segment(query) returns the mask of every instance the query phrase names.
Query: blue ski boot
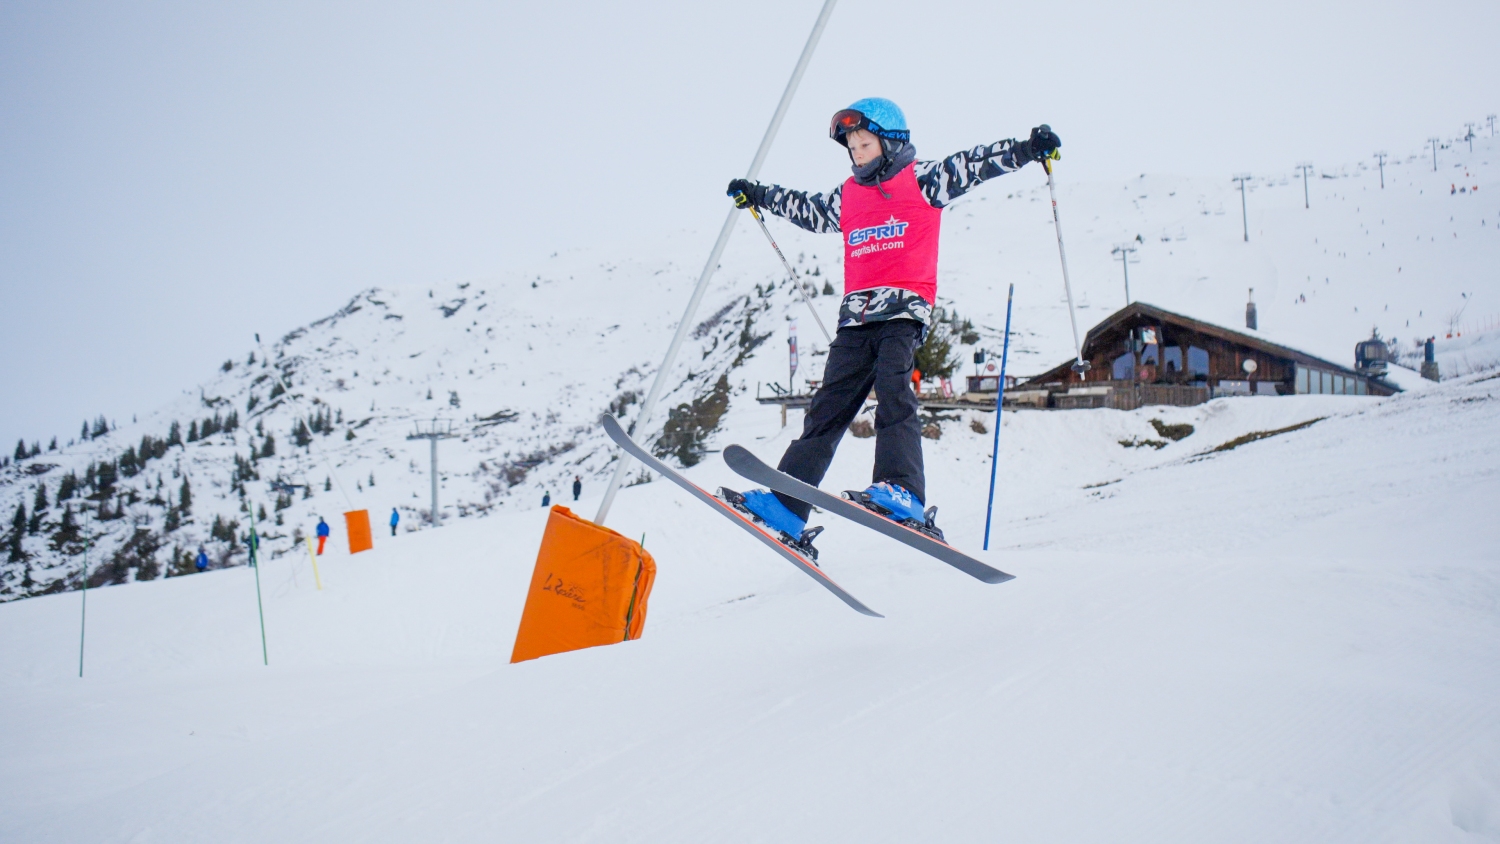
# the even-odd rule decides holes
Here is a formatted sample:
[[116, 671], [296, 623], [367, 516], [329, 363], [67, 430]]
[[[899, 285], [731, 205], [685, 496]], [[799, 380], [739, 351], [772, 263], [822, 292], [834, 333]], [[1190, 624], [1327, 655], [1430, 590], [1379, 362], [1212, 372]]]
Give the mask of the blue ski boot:
[[804, 520], [791, 511], [769, 490], [755, 490], [743, 494], [721, 486], [716, 496], [736, 509], [751, 516], [781, 541], [798, 552], [816, 565], [818, 550], [812, 546], [813, 539], [823, 531], [822, 527], [807, 528]]
[[846, 491], [842, 497], [903, 525], [946, 543], [943, 533], [935, 524], [937, 510], [935, 506], [923, 510], [922, 502], [900, 485], [879, 481], [862, 491]]

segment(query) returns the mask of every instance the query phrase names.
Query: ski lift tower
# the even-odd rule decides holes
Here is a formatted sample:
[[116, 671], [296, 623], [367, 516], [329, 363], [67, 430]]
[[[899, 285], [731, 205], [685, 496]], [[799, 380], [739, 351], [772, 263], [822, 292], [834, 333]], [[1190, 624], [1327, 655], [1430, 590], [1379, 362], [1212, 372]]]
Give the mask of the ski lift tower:
[[430, 443], [431, 503], [429, 522], [434, 526], [439, 525], [439, 481], [437, 457], [438, 443], [440, 439], [452, 438], [456, 435], [451, 433], [451, 422], [441, 422], [435, 418], [427, 424], [427, 430], [423, 431], [423, 423], [415, 422], [415, 432], [407, 436], [407, 440], [427, 439]]
[[1137, 248], [1134, 242], [1115, 243], [1110, 253], [1118, 257], [1124, 269], [1124, 287], [1126, 306], [1131, 304], [1128, 276], [1128, 263], [1138, 263], [1139, 259], [1134, 257]]
[[1248, 173], [1240, 173], [1232, 177], [1232, 181], [1238, 181], [1242, 198], [1242, 217], [1244, 228], [1244, 241], [1248, 243], [1248, 218], [1247, 205], [1245, 196], [1246, 192], [1246, 183], [1253, 177]]

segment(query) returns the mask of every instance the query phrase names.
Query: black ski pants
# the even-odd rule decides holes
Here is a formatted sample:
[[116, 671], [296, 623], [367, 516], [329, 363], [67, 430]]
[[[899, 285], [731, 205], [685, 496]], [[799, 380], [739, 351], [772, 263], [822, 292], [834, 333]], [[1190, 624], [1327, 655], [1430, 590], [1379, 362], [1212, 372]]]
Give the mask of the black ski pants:
[[[842, 437], [862, 407], [873, 386], [878, 402], [875, 422], [876, 446], [872, 481], [899, 484], [922, 501], [926, 500], [918, 402], [911, 386], [914, 354], [922, 339], [924, 326], [913, 319], [895, 319], [839, 329], [830, 347], [821, 388], [814, 395], [806, 413], [802, 435], [790, 444], [777, 469], [815, 486], [821, 483]], [[779, 499], [795, 514], [806, 519], [812, 510], [808, 503], [777, 493]]]

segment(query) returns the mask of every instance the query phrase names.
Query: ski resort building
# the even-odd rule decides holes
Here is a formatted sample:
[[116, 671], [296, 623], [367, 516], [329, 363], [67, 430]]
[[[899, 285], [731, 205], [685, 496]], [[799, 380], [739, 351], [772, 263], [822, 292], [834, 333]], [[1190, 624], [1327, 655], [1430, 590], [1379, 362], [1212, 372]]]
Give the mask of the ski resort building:
[[1006, 396], [1007, 405], [1070, 409], [1105, 407], [1128, 410], [1147, 405], [1195, 405], [1219, 396], [1322, 394], [1390, 396], [1399, 389], [1371, 372], [1363, 372], [1248, 334], [1137, 302], [1111, 315], [1088, 331], [1082, 345], [1082, 357], [1091, 365], [1085, 373], [1074, 372], [1072, 359], [1024, 382]]

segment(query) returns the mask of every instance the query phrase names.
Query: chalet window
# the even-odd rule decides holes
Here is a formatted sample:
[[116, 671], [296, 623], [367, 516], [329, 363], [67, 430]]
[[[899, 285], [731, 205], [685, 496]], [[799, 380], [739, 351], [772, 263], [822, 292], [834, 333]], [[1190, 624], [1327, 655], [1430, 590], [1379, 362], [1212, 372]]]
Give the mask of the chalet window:
[[1305, 394], [1309, 393], [1309, 370], [1301, 365], [1296, 367], [1296, 373], [1295, 392], [1298, 394]]
[[1114, 359], [1112, 366], [1112, 378], [1115, 380], [1130, 380], [1135, 366], [1135, 357], [1133, 353], [1128, 352]]
[[1356, 379], [1356, 395], [1363, 396], [1368, 394], [1367, 383], [1365, 379]]
[[1163, 349], [1164, 365], [1167, 372], [1178, 372], [1182, 370], [1182, 349], [1178, 346], [1170, 346]]
[[1337, 395], [1345, 394], [1346, 390], [1346, 378], [1342, 375], [1334, 375], [1334, 386], [1333, 393]]
[[1209, 356], [1206, 350], [1193, 346], [1189, 346], [1187, 354], [1187, 369], [1191, 374], [1205, 376], [1209, 375]]

